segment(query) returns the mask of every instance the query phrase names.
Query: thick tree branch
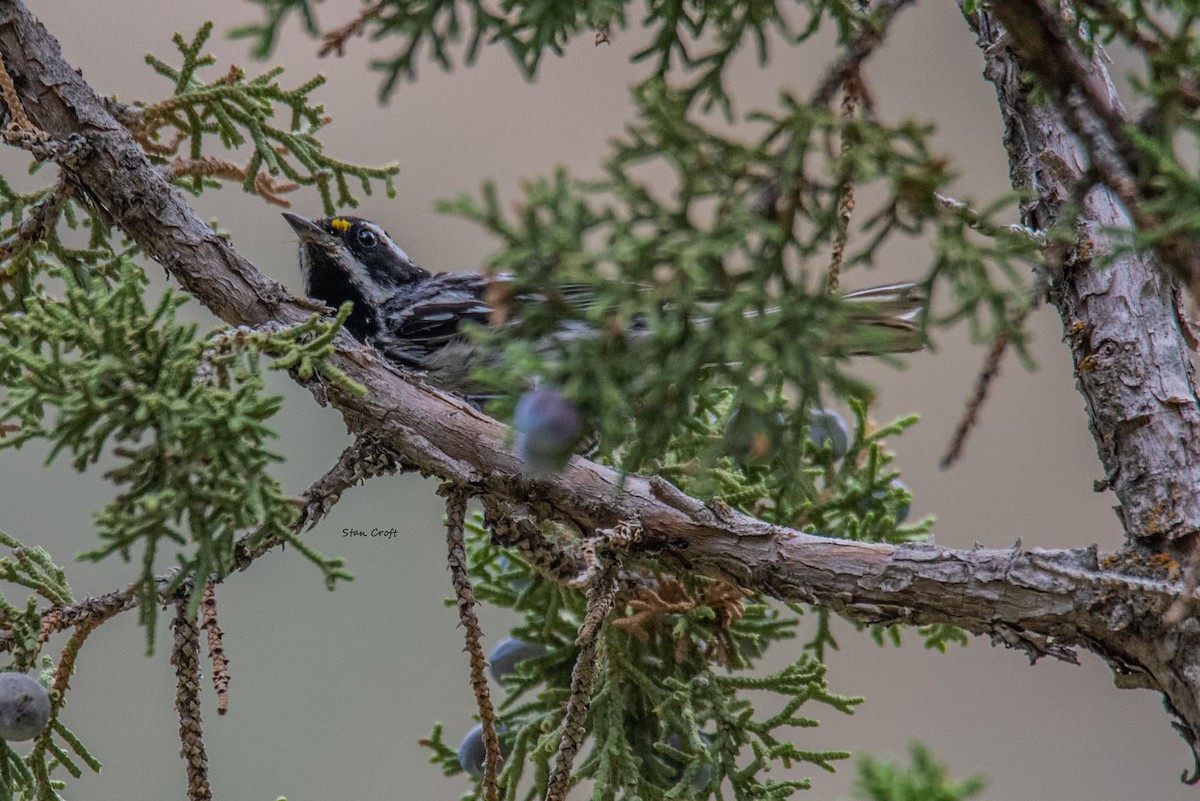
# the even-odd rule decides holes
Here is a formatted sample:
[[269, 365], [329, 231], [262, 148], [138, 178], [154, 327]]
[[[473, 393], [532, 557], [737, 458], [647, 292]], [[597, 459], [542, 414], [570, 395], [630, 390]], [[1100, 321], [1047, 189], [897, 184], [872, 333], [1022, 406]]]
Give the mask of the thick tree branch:
[[[1124, 684], [1159, 688], [1191, 734], [1200, 726], [1200, 626], [1163, 630], [1161, 613], [1180, 590], [1178, 584], [1130, 576], [1100, 565], [1093, 551], [950, 550], [930, 545], [897, 546], [823, 539], [761, 521], [717, 503], [703, 504], [661, 481], [628, 476], [576, 457], [560, 477], [547, 481], [525, 477], [505, 445], [505, 427], [459, 400], [450, 398], [400, 373], [343, 333], [334, 364], [368, 389], [366, 396], [351, 395], [334, 386], [319, 387], [354, 432], [371, 432], [397, 461], [497, 501], [522, 505], [534, 518], [560, 521], [590, 532], [631, 522], [643, 532], [635, 548], [676, 569], [698, 571], [783, 599], [820, 603], [861, 621], [950, 622], [1038, 654], [1064, 655], [1063, 646], [1082, 645], [1106, 657]], [[80, 135], [89, 142], [88, 155], [66, 168], [124, 231], [210, 309], [231, 324], [296, 323], [310, 315], [311, 306], [290, 296], [217, 237], [146, 157], [83, 79], [63, 60], [57, 44], [19, 1], [0, 0], [0, 50], [30, 120], [56, 142]], [[1137, 390], [1155, 398], [1163, 392], [1192, 404], [1185, 418], [1178, 402], [1160, 397], [1152, 415], [1176, 414], [1181, 422], [1196, 420], [1189, 382], [1175, 389], [1180, 364], [1172, 364], [1175, 384], [1153, 372]], [[1161, 533], [1192, 531], [1200, 512], [1187, 505]], [[1157, 272], [1146, 267], [1146, 292], [1154, 301], [1171, 295]], [[1107, 354], [1106, 341], [1087, 329], [1088, 355]], [[1094, 415], [1098, 435], [1113, 436], [1107, 412]], [[1125, 354], [1120, 347], [1097, 372], [1129, 378], [1109, 364]], [[1151, 329], [1154, 348], [1176, 347], [1163, 331]]]
[[[1186, 276], [1187, 253], [1175, 252], [1167, 241], [1145, 254], [1129, 249], [1133, 226], [1153, 227], [1154, 221], [1140, 219], [1134, 190], [1115, 171], [1131, 172], [1132, 147], [1123, 129], [1124, 111], [1109, 78], [1099, 45], [1088, 61], [1075, 49], [1060, 18], [1050, 16], [1039, 0], [1013, 4], [995, 4], [995, 14], [1011, 27], [1007, 31], [987, 12], [966, 15], [986, 59], [985, 76], [995, 85], [1004, 123], [1013, 186], [1029, 195], [1022, 208], [1023, 222], [1036, 231], [1048, 231], [1063, 220], [1073, 203], [1078, 202], [1072, 246], [1050, 245], [1045, 252], [1047, 264], [1056, 268], [1049, 295], [1059, 312], [1074, 359], [1075, 373], [1106, 475], [1105, 487], [1114, 490], [1130, 544], [1169, 548], [1178, 555], [1195, 548], [1200, 519], [1200, 415], [1187, 323], [1181, 316], [1178, 285], [1159, 263], [1160, 257]], [[1156, 635], [1140, 638], [1142, 646], [1164, 641], [1182, 644], [1187, 654], [1156, 681], [1185, 723], [1178, 727], [1196, 755], [1199, 732], [1196, 710], [1180, 706], [1184, 695], [1195, 701], [1200, 682], [1196, 675], [1196, 639], [1182, 630], [1164, 631], [1155, 611]], [[1057, 107], [1034, 101], [1025, 73], [1036, 73], [1056, 97]]]
[[[1085, 143], [1090, 167], [1117, 197], [1140, 231], [1160, 230], [1165, 220], [1143, 208], [1143, 200], [1161, 197], [1162, 189], [1144, 168], [1128, 127], [1125, 111], [1109, 79], [1102, 48], [1097, 43], [1090, 59], [1081, 52], [1081, 41], [1069, 25], [1063, 10], [1049, 5], [1043, 0], [1011, 0], [992, 4], [991, 11], [1007, 33], [1004, 44], [1016, 52], [1022, 69], [1031, 72], [1050, 93], [1063, 115], [1064, 125]], [[1187, 231], [1162, 232], [1153, 248], [1163, 265], [1180, 277], [1194, 294], [1200, 296], [1200, 243]]]
[[[1133, 231], [1129, 213], [1110, 186], [1089, 184], [1090, 154], [1055, 107], [1030, 99], [1031, 86], [1022, 77], [1028, 68], [1020, 53], [1039, 50], [1029, 46], [1018, 53], [1008, 47], [1009, 37], [989, 14], [968, 17], [986, 58], [985, 76], [995, 85], [1004, 120], [1013, 186], [1031, 197], [1022, 208], [1023, 222], [1036, 231], [1048, 231], [1061, 221], [1075, 198], [1082, 198], [1072, 247], [1052, 244], [1046, 248], [1046, 263], [1056, 268], [1049, 295], [1064, 322], [1065, 337], [1072, 349], [1078, 386], [1086, 401], [1090, 425], [1105, 472], [1105, 485], [1116, 493], [1119, 513], [1130, 540], [1155, 548], [1186, 537], [1178, 551], [1189, 548], [1200, 523], [1200, 409], [1184, 321], [1180, 320], [1177, 283], [1159, 266], [1154, 253], [1130, 252], [1129, 241], [1113, 231]], [[1104, 91], [1112, 115], [1120, 115], [1120, 106], [1098, 48], [1088, 74], [1089, 95]], [[1042, 52], [1036, 63], [1052, 58]]]

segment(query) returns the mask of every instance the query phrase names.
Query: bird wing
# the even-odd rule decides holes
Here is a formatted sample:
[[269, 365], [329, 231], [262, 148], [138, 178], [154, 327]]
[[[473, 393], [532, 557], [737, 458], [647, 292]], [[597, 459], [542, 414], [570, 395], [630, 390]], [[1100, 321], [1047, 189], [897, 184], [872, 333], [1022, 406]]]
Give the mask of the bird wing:
[[487, 276], [465, 273], [443, 273], [435, 276], [393, 296], [383, 306], [380, 322], [380, 337], [433, 347], [461, 335], [460, 325], [465, 320], [485, 325], [491, 321], [494, 309], [485, 299], [488, 287]]
[[[461, 323], [466, 320], [483, 325], [499, 324], [519, 314], [521, 305], [548, 302], [547, 294], [537, 292], [513, 293], [511, 285], [514, 279], [508, 274], [488, 275], [477, 273], [440, 273], [398, 293], [384, 304], [377, 338], [406, 343], [405, 348], [430, 350], [462, 336]], [[869, 329], [892, 329], [911, 336], [900, 341], [886, 343], [883, 350], [915, 350], [924, 345], [919, 333], [925, 298], [919, 286], [911, 283], [899, 283], [844, 293], [843, 298], [851, 304], [851, 322]], [[554, 299], [581, 310], [586, 310], [595, 305], [594, 289], [586, 284], [563, 284], [554, 288]], [[746, 317], [755, 317], [759, 312], [747, 311]], [[769, 308], [762, 313], [771, 314], [779, 309]], [[585, 324], [577, 322], [568, 327], [573, 329]]]

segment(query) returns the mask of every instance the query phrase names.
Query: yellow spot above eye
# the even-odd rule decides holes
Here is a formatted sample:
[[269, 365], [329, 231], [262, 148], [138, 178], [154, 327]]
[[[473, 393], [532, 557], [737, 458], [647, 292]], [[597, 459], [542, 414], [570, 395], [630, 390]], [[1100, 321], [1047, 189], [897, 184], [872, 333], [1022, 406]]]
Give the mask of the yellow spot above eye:
[[330, 228], [339, 233], [344, 233], [350, 229], [351, 225], [350, 221], [339, 217], [330, 220], [329, 224]]

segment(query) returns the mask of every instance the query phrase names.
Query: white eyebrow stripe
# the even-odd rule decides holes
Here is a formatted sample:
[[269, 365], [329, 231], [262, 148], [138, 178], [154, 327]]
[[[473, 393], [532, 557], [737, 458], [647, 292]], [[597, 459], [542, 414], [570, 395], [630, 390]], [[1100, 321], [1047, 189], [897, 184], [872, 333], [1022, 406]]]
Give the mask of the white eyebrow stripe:
[[382, 242], [386, 243], [396, 255], [406, 262], [412, 263], [408, 255], [395, 241], [387, 232], [377, 225], [373, 223], [367, 222], [366, 226], [374, 231]]

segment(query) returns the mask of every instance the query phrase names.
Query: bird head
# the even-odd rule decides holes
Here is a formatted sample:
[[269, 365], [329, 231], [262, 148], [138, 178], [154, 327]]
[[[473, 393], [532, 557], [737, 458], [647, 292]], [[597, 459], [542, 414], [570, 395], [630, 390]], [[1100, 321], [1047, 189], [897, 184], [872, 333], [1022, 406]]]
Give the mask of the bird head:
[[299, 237], [299, 260], [306, 295], [335, 308], [347, 301], [353, 302], [355, 308], [346, 326], [361, 339], [368, 335], [373, 324], [372, 310], [377, 309], [406, 285], [429, 276], [428, 272], [415, 265], [404, 250], [400, 248], [382, 227], [361, 218], [346, 216], [312, 219], [285, 211], [282, 215]]

